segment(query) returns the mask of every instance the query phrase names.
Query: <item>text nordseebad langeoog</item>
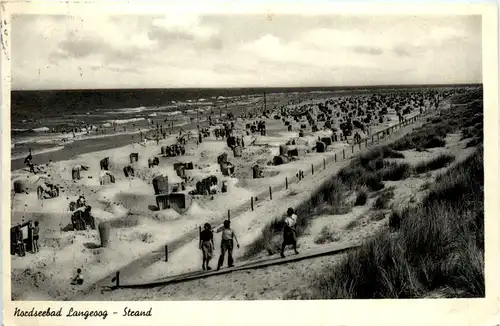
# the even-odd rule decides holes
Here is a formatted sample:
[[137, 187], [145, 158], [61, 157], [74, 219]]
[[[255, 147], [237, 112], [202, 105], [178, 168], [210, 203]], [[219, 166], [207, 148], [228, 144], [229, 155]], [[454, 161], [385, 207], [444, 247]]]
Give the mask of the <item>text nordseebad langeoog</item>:
[[[63, 309], [62, 307], [57, 310], [49, 307], [46, 309], [40, 310], [33, 308], [30, 310], [22, 310], [18, 308], [15, 308], [14, 317], [80, 317], [84, 319], [93, 318], [99, 318], [106, 319], [108, 316], [108, 310], [77, 310], [71, 307], [67, 312], [67, 314], [63, 315]], [[152, 308], [149, 308], [149, 310], [133, 310], [126, 306], [120, 316], [129, 317], [148, 317], [152, 316]], [[112, 313], [117, 314], [116, 311]]]

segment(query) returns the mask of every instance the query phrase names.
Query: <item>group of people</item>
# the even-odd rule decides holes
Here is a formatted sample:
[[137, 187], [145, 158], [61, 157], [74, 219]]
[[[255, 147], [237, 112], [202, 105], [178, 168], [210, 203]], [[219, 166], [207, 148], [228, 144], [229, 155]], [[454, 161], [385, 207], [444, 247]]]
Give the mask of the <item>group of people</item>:
[[[230, 220], [224, 220], [221, 238], [221, 253], [218, 260], [217, 269], [219, 271], [224, 262], [226, 253], [228, 254], [228, 268], [234, 267], [233, 251], [234, 247], [234, 242], [236, 242], [237, 248], [241, 248], [235, 232], [231, 228]], [[298, 254], [297, 247], [297, 233], [296, 229], [297, 219], [298, 218], [292, 207], [287, 210], [287, 215], [284, 220], [283, 239], [280, 255], [283, 259], [285, 257], [284, 253], [285, 249], [288, 245], [292, 245], [295, 254]], [[202, 270], [211, 270], [210, 263], [215, 249], [213, 232], [210, 224], [205, 222], [204, 230], [200, 232], [199, 248], [202, 252]]]
[[69, 209], [72, 213], [71, 217], [71, 221], [73, 226], [73, 230], [86, 230], [88, 225], [93, 229], [95, 229], [95, 221], [93, 217], [90, 213], [91, 211], [91, 206], [87, 204], [85, 197], [81, 194], [76, 202], [71, 202]]
[[[25, 256], [26, 252], [26, 244], [24, 239], [24, 235], [20, 224], [14, 228], [11, 240], [14, 246], [14, 253], [17, 253], [20, 257]], [[39, 238], [39, 222], [35, 221], [34, 223], [32, 222], [29, 223], [28, 227], [32, 234], [31, 252], [36, 254], [39, 250], [39, 246], [38, 242]]]
[[[233, 267], [234, 263], [233, 254], [234, 242], [235, 240], [238, 248], [240, 247], [237, 237], [234, 231], [231, 229], [229, 219], [223, 222], [224, 227], [222, 231], [221, 248], [221, 253], [218, 261], [217, 270], [220, 270], [224, 262], [225, 256], [227, 251], [228, 257], [228, 267]], [[213, 239], [213, 232], [209, 223], [205, 223], [204, 228], [200, 233], [199, 249], [202, 250], [203, 258], [202, 270], [211, 270], [209, 264], [213, 256], [214, 249], [215, 247]]]

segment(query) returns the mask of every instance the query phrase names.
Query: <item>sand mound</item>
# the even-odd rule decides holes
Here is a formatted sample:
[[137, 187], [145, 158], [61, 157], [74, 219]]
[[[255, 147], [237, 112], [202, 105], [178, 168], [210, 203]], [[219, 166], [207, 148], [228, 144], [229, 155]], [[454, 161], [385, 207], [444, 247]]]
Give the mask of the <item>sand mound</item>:
[[203, 215], [207, 216], [214, 215], [215, 212], [211, 211], [208, 210], [202, 207], [201, 207], [199, 203], [195, 201], [193, 201], [190, 207], [185, 211], [184, 215], [190, 215], [196, 217], [203, 216]]
[[284, 137], [280, 137], [262, 136], [258, 136], [253, 144], [253, 145], [258, 146], [262, 146], [267, 145], [275, 147], [286, 143], [288, 138]]
[[109, 208], [108, 212], [112, 213], [116, 218], [124, 217], [124, 216], [128, 215], [129, 211], [128, 209], [120, 205], [113, 204], [109, 206]]
[[179, 219], [183, 216], [176, 211], [172, 209], [167, 209], [165, 210], [158, 211], [153, 213], [153, 219], [159, 221], [159, 222], [174, 221]]
[[299, 137], [299, 133], [297, 132], [279, 132], [278, 134], [283, 137], [290, 139], [297, 138]]
[[117, 202], [117, 196], [121, 194], [135, 194], [139, 196], [149, 195], [153, 195], [153, 188], [142, 180], [138, 179], [131, 179], [127, 180], [121, 180], [115, 183], [116, 184], [111, 184], [98, 191], [96, 195], [98, 202], [102, 203]]
[[92, 208], [92, 210], [91, 215], [93, 216], [97, 219], [102, 221], [111, 220], [117, 218], [115, 215], [102, 209], [98, 208]]
[[154, 197], [150, 195], [127, 193], [122, 192], [117, 194], [114, 198], [114, 202], [128, 210], [132, 213], [141, 214], [146, 214], [150, 213], [149, 206], [155, 205], [155, 201]]

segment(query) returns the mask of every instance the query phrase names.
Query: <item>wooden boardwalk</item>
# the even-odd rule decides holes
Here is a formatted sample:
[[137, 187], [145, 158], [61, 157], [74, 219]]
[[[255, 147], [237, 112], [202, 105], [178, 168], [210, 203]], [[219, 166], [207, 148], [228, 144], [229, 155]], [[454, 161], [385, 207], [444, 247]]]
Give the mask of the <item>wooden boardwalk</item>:
[[278, 253], [270, 258], [264, 258], [246, 262], [241, 264], [237, 264], [231, 268], [221, 268], [220, 270], [202, 271], [198, 271], [181, 274], [158, 279], [150, 282], [137, 284], [119, 284], [119, 286], [114, 285], [113, 289], [122, 288], [148, 288], [183, 282], [215, 276], [246, 270], [257, 269], [277, 265], [291, 263], [299, 261], [323, 256], [339, 254], [359, 247], [362, 244], [359, 242], [355, 242], [342, 245], [336, 245], [300, 252], [296, 255], [294, 254], [285, 256], [285, 258], [281, 258]]

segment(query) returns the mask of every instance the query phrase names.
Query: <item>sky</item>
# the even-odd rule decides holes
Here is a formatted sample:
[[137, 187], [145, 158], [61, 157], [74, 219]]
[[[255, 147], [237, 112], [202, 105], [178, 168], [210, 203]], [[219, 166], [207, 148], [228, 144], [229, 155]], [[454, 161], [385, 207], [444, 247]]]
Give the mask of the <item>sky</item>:
[[481, 16], [433, 16], [303, 15], [216, 15], [176, 14], [152, 16], [140, 15], [90, 16], [13, 15], [11, 36], [12, 52], [12, 90], [62, 89], [217, 87], [283, 87], [477, 83], [482, 81], [481, 35]]

